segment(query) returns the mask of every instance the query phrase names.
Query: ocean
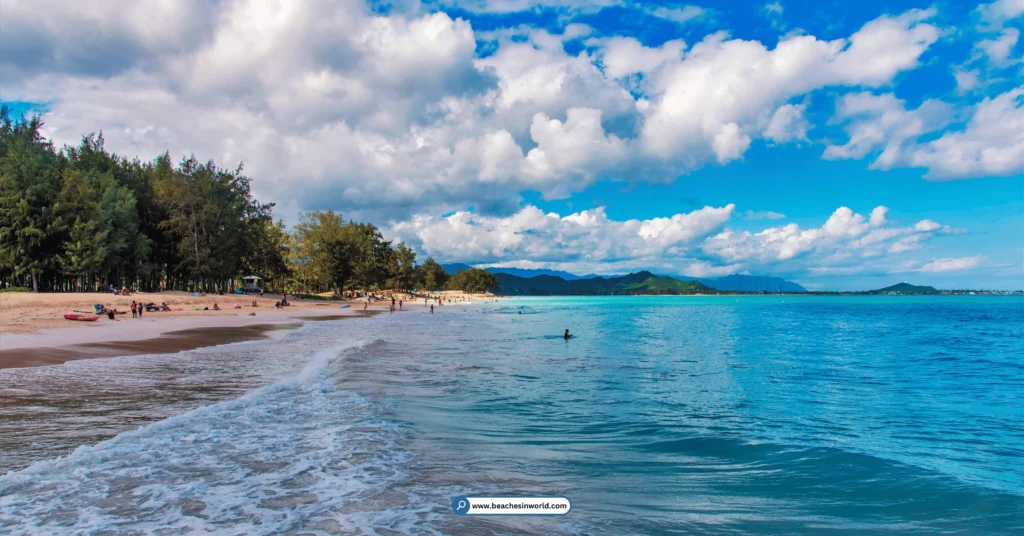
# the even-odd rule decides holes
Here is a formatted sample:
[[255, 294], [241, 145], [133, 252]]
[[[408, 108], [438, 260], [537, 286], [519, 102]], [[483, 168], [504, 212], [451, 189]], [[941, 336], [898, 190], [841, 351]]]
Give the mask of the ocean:
[[[1024, 534], [1024, 298], [986, 296], [750, 297], [608, 297], [520, 299], [439, 307], [434, 315], [421, 312], [308, 323], [280, 340], [253, 341], [171, 354], [73, 361], [61, 366], [0, 370], [0, 518], [0, 533], [19, 534], [730, 534]], [[452, 498], [461, 496], [553, 496], [570, 498], [572, 510], [565, 516], [472, 517], [452, 513]]]

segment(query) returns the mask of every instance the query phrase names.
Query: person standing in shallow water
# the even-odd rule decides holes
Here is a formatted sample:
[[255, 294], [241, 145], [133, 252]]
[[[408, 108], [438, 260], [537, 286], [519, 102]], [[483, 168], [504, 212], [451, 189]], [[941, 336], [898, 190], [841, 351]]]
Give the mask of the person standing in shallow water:
[[432, 303], [430, 306], [430, 313], [433, 314], [434, 312], [434, 306]]
[[573, 336], [569, 334], [569, 329], [566, 329], [564, 335], [564, 339], [567, 340], [571, 338]]

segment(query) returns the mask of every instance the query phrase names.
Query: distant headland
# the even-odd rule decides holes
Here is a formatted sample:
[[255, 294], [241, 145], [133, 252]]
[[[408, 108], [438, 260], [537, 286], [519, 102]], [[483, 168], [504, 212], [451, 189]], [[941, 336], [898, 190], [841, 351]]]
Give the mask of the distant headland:
[[[1022, 294], [1021, 291], [977, 290], [967, 289], [943, 290], [930, 286], [915, 285], [903, 282], [879, 289], [863, 291], [809, 291], [797, 283], [774, 277], [737, 274], [716, 279], [700, 278], [688, 278], [684, 276], [657, 275], [647, 270], [620, 276], [578, 276], [567, 272], [551, 270], [491, 267], [484, 269], [496, 275], [498, 286], [492, 290], [497, 294], [511, 296], [560, 296], [641, 295], [742, 295], [765, 294], [838, 295], [977, 295], [995, 294], [999, 295]], [[467, 270], [471, 267], [465, 264], [443, 264], [443, 268], [452, 275]]]

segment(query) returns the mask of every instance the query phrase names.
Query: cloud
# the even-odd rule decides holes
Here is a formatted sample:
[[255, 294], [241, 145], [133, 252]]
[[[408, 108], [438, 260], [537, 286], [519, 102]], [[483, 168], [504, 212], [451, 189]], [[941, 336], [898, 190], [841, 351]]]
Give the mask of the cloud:
[[559, 11], [567, 11], [596, 12], [606, 7], [624, 4], [622, 0], [484, 0], [458, 0], [460, 1], [440, 2], [442, 5], [453, 6], [475, 13], [485, 13], [502, 14], [515, 13], [540, 9], [551, 9]]
[[954, 67], [953, 73], [957, 85], [958, 93], [967, 93], [983, 85], [979, 77], [981, 72], [977, 69], [968, 69], [962, 66]]
[[985, 54], [993, 65], [1000, 67], [1007, 66], [1010, 54], [1013, 48], [1017, 43], [1020, 36], [1020, 31], [1015, 28], [1005, 28], [999, 37], [992, 39], [982, 40], [976, 45], [979, 50]]
[[936, 180], [948, 180], [990, 176], [1004, 176], [1020, 174], [1024, 167], [1024, 89], [1017, 88], [991, 98], [986, 98], [970, 109], [970, 118], [963, 130], [948, 130], [933, 140], [921, 142], [920, 137], [943, 130], [954, 118], [953, 107], [940, 101], [927, 100], [914, 110], [906, 110], [904, 102], [890, 94], [876, 95], [868, 93], [849, 94], [840, 99], [835, 119], [845, 123], [849, 139], [844, 145], [828, 145], [824, 154], [826, 159], [859, 158], [878, 153], [871, 167], [885, 170], [897, 167], [920, 167], [929, 170], [925, 177]]
[[616, 266], [654, 264], [660, 263], [666, 259], [679, 257], [698, 240], [720, 229], [733, 213], [734, 204], [723, 207], [709, 207], [664, 218], [618, 221], [608, 219], [603, 207], [563, 216], [542, 211], [531, 204], [508, 217], [492, 217], [462, 211], [443, 218], [420, 215], [406, 221], [394, 223], [387, 229], [390, 235], [416, 247], [421, 253], [450, 261], [490, 263], [514, 260], [541, 263], [570, 264], [574, 266], [616, 271]]
[[[257, 195], [277, 199], [294, 211], [333, 207], [365, 217], [392, 218], [411, 210], [445, 212], [473, 207], [481, 213], [505, 215], [515, 212], [527, 190], [560, 199], [602, 180], [670, 182], [689, 171], [741, 159], [756, 142], [784, 143], [805, 140], [809, 126], [799, 99], [820, 88], [887, 85], [901, 72], [914, 68], [941, 32], [931, 21], [935, 10], [915, 10], [870, 21], [849, 37], [825, 41], [812, 36], [786, 36], [773, 49], [760, 42], [711, 34], [689, 49], [678, 39], [650, 48], [631, 38], [599, 38], [579, 52], [568, 52], [565, 44], [590, 33], [584, 25], [568, 25], [561, 35], [533, 28], [493, 33], [494, 52], [481, 58], [477, 52], [478, 35], [468, 21], [419, 8], [377, 14], [362, 0], [297, 0], [272, 8], [255, 0], [224, 2], [114, 2], [92, 10], [70, 1], [43, 0], [31, 4], [11, 3], [0, 20], [0, 87], [6, 99], [48, 103], [44, 132], [58, 143], [76, 143], [81, 134], [102, 129], [109, 148], [120, 154], [150, 158], [168, 149], [175, 158], [192, 152], [230, 166], [244, 160]], [[508, 11], [545, 7], [581, 9], [584, 3], [522, 1], [478, 1], [479, 10]]]
[[1001, 176], [1020, 175], [1024, 170], [1024, 89], [1017, 88], [992, 98], [987, 97], [973, 108], [971, 118], [963, 130], [946, 132], [936, 140], [915, 144], [908, 149], [905, 161], [907, 166], [928, 168], [927, 178], [942, 180], [988, 176]]
[[783, 219], [787, 216], [784, 214], [772, 211], [758, 211], [746, 210], [743, 217], [748, 220], [779, 219]]
[[685, 5], [676, 8], [645, 6], [644, 11], [650, 15], [659, 18], [682, 24], [701, 19], [708, 15], [708, 10], [695, 5]]
[[922, 266], [919, 271], [926, 272], [937, 272], [958, 271], [972, 269], [978, 267], [985, 258], [980, 256], [953, 258], [944, 258], [936, 259]]
[[818, 228], [803, 229], [795, 223], [765, 229], [759, 232], [726, 230], [705, 240], [701, 247], [702, 251], [721, 264], [741, 265], [752, 271], [762, 271], [779, 264], [792, 264], [798, 259], [803, 267], [831, 268], [863, 263], [864, 259], [880, 258], [914, 249], [921, 243], [941, 233], [951, 233], [955, 231], [948, 227], [893, 227], [886, 218], [887, 207], [876, 207], [867, 218], [846, 207], [840, 207]]
[[[697, 168], [711, 161], [725, 163], [742, 157], [754, 137], [768, 131], [768, 135], [789, 138], [800, 133], [779, 135], [786, 130], [779, 126], [769, 130], [774, 114], [793, 98], [822, 87], [848, 85], [874, 86], [888, 83], [899, 72], [916, 67], [923, 52], [938, 39], [939, 29], [925, 22], [935, 14], [933, 10], [913, 10], [897, 17], [884, 16], [868, 23], [848, 39], [823, 41], [809, 35], [785, 38], [772, 50], [758, 42], [727, 38], [724, 33], [713, 34], [692, 47], [683, 60], [663, 65], [643, 87], [650, 99], [641, 108], [644, 118], [640, 139], [644, 152], [651, 157], [675, 161], [684, 170]], [[795, 107], [784, 110], [777, 123], [797, 125]]]
[[806, 105], [799, 105], [787, 104], [780, 107], [774, 112], [768, 125], [762, 135], [767, 139], [779, 143], [784, 143], [792, 141], [807, 140], [807, 132], [810, 126], [804, 115]]
[[661, 66], [674, 61], [679, 61], [686, 46], [685, 42], [681, 40], [671, 40], [664, 43], [659, 47], [645, 47], [637, 39], [630, 37], [611, 37], [609, 38], [595, 38], [588, 40], [587, 45], [599, 47], [599, 56], [607, 76], [618, 79], [642, 72], [650, 73], [656, 71]]
[[849, 140], [844, 145], [828, 145], [823, 156], [827, 159], [863, 158], [870, 154], [880, 153], [870, 167], [889, 170], [900, 162], [908, 145], [924, 134], [943, 128], [952, 121], [952, 106], [934, 99], [927, 100], [914, 110], [905, 110], [905, 102], [890, 94], [876, 95], [869, 92], [845, 94], [838, 102], [835, 119], [840, 122], [845, 122]]
[[1024, 4], [1018, 0], [996, 0], [995, 2], [979, 5], [975, 10], [985, 26], [1000, 28], [1007, 21], [1011, 20], [1024, 14]]
[[[914, 262], [902, 256], [919, 248], [934, 237], [959, 232], [926, 219], [903, 227], [887, 220], [887, 207], [876, 207], [867, 217], [840, 206], [820, 227], [804, 229], [794, 223], [770, 227], [758, 232], [736, 231], [727, 226], [736, 209], [732, 204], [722, 207], [706, 207], [692, 212], [645, 220], [612, 220], [601, 207], [564, 216], [545, 212], [531, 205], [503, 218], [460, 211], [443, 219], [423, 214], [389, 224], [386, 230], [388, 237], [406, 242], [421, 253], [447, 261], [557, 269], [580, 273], [621, 273], [646, 269], [662, 273], [700, 277], [726, 275], [734, 273], [830, 274], [867, 269], [888, 272], [901, 262]], [[780, 219], [785, 215], [768, 211], [763, 218]], [[748, 211], [743, 216], [750, 220], [762, 215]]]

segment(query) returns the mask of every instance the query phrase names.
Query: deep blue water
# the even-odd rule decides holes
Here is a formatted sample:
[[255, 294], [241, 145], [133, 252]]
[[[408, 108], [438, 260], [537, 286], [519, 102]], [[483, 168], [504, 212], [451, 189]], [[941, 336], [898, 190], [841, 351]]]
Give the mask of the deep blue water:
[[[111, 369], [124, 378], [117, 388], [126, 397], [146, 395], [138, 380], [163, 374], [186, 379], [181, 390], [233, 381], [228, 399], [0, 477], [0, 528], [56, 533], [81, 529], [214, 531], [219, 533], [608, 534], [803, 534], [853, 533], [930, 534], [1024, 534], [1024, 299], [1017, 297], [790, 297], [766, 296], [525, 299], [440, 307], [434, 316], [420, 311], [372, 318], [311, 323], [282, 341], [240, 344], [168, 356], [82, 361], [60, 368], [0, 371], [0, 384], [43, 387], [63, 374], [109, 379]], [[469, 518], [450, 513], [452, 496], [566, 496], [574, 507], [566, 517]], [[88, 426], [107, 425], [121, 413], [92, 412]], [[562, 340], [566, 327], [578, 337]], [[167, 417], [153, 409], [151, 421]]]

